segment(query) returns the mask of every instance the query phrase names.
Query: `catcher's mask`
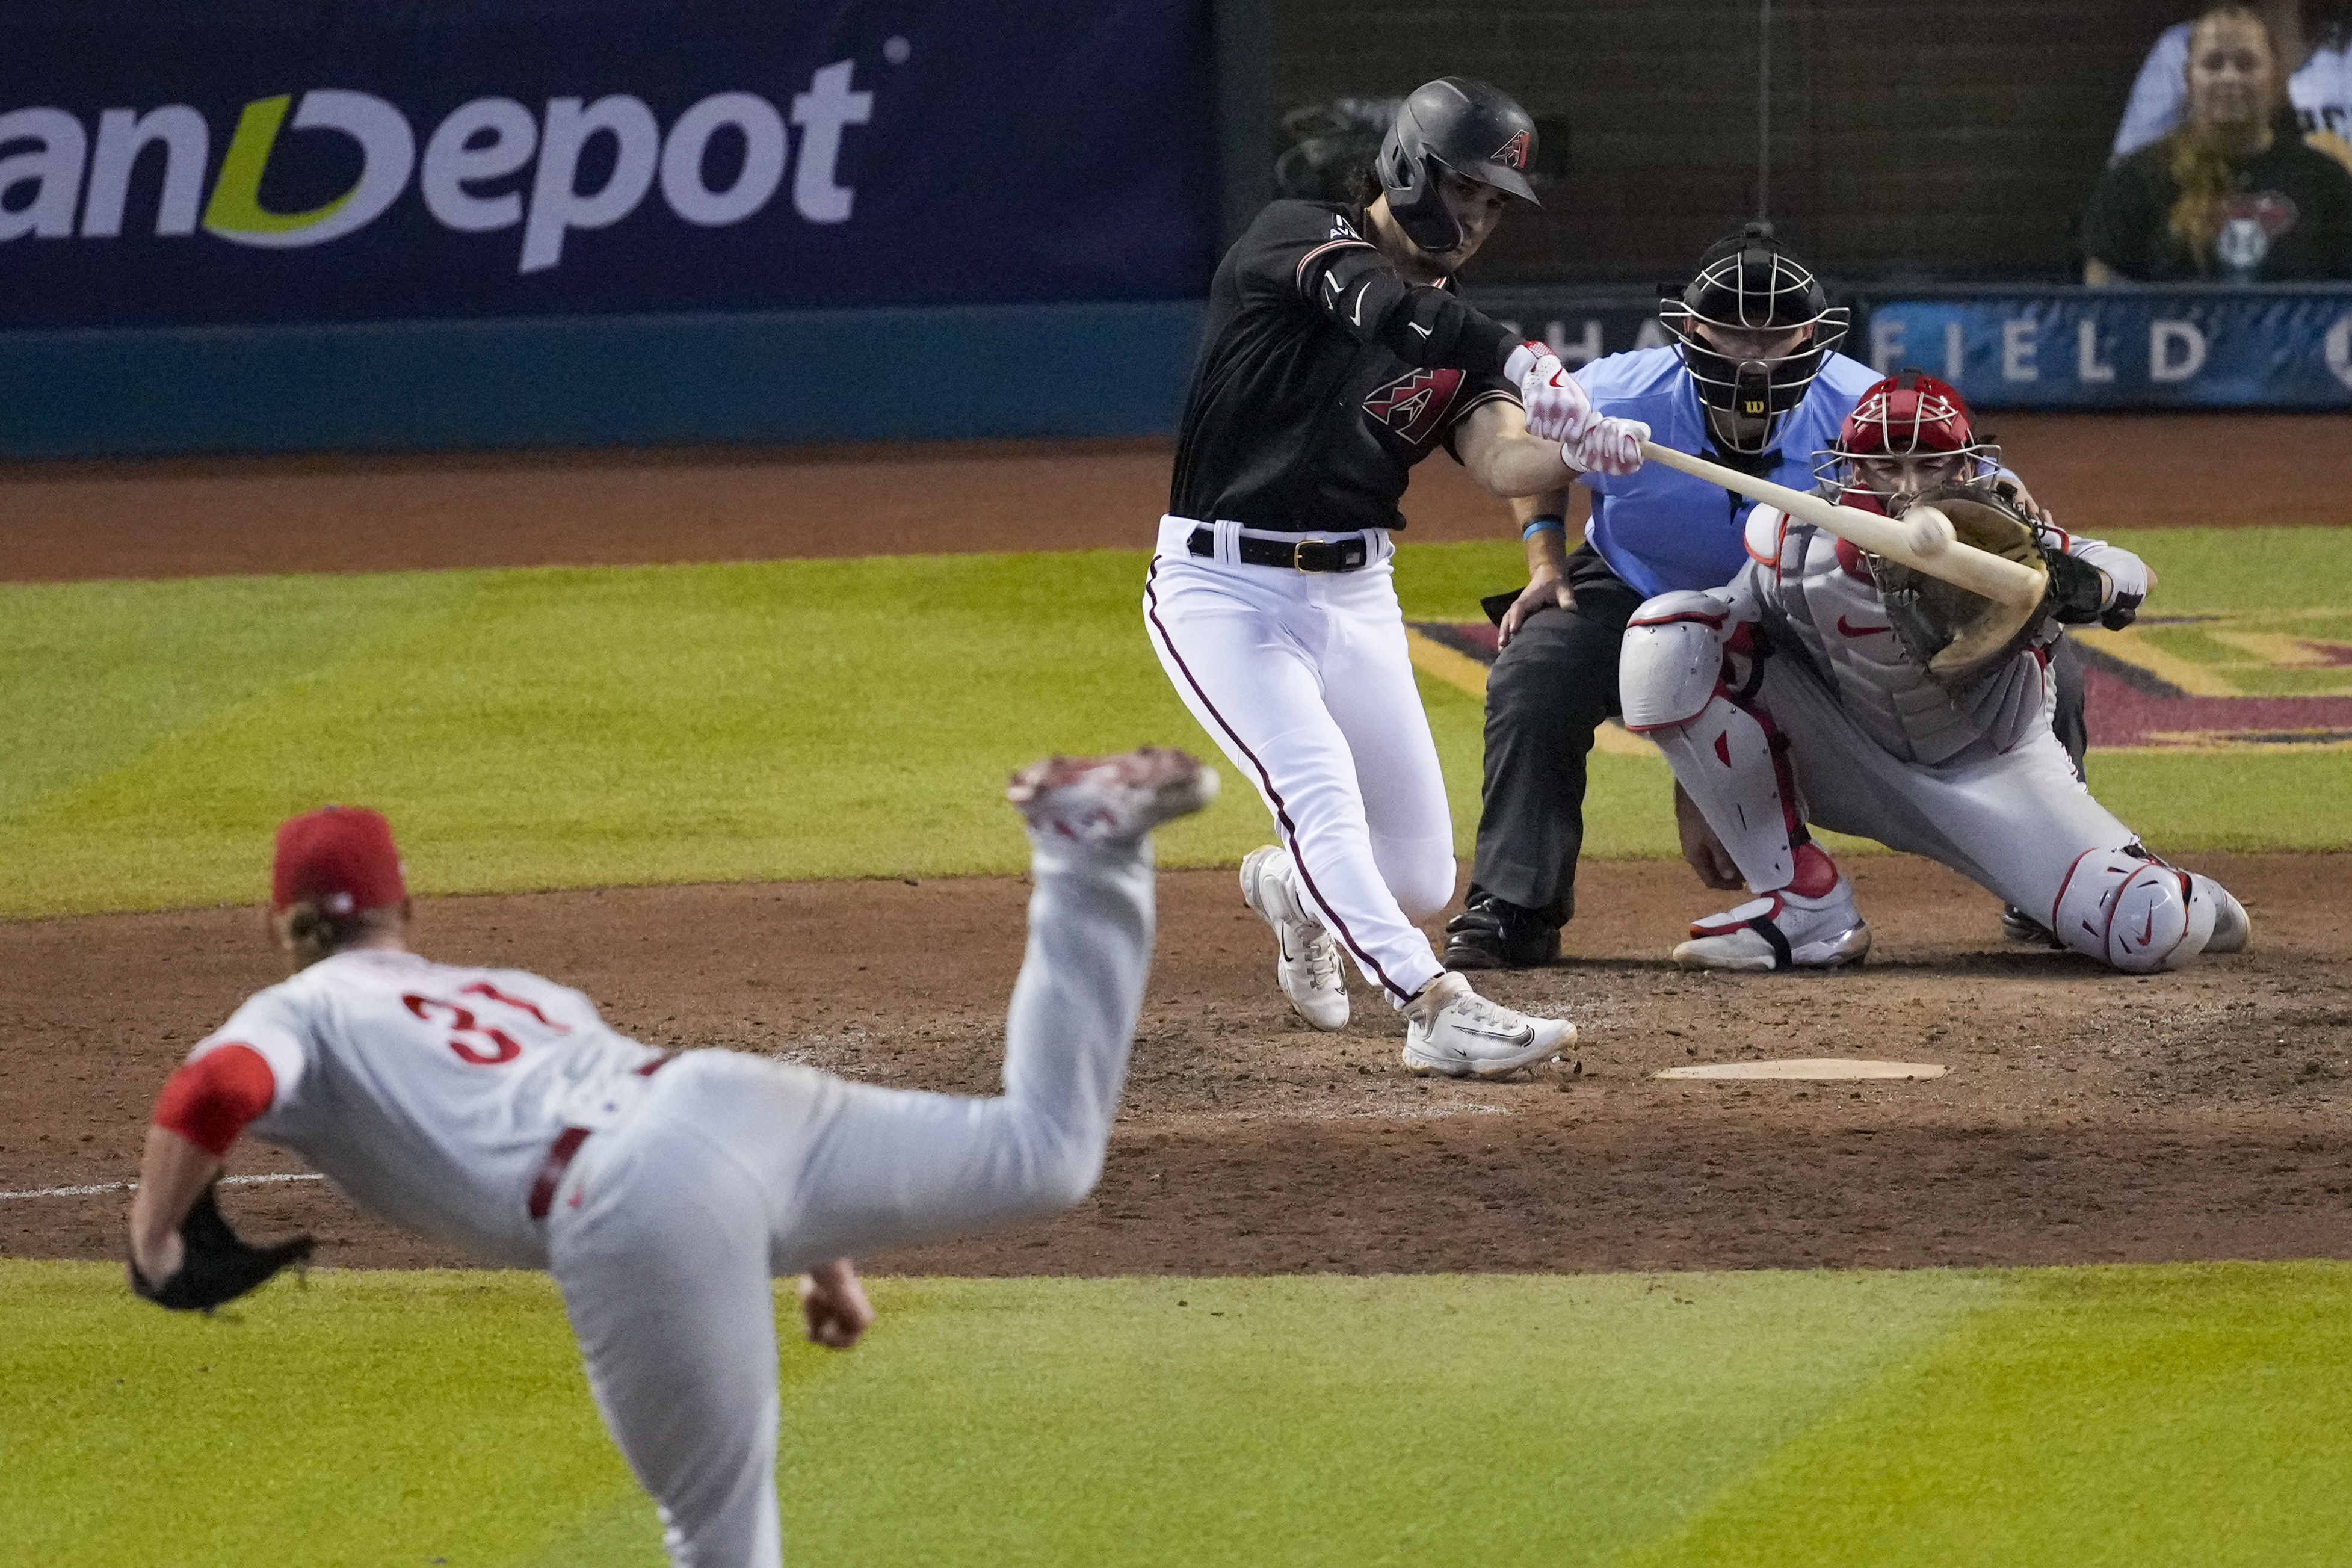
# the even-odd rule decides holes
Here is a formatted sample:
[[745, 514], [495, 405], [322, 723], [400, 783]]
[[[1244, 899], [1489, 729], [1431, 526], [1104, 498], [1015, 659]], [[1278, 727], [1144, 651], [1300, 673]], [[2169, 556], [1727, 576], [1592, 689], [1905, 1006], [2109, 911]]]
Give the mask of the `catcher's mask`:
[[[1692, 279], [1661, 288], [1660, 322], [1675, 339], [1700, 400], [1709, 408], [1761, 422], [1751, 434], [1726, 437], [1733, 450], [1754, 454], [1768, 450], [1784, 416], [1801, 402], [1829, 352], [1841, 341], [1847, 328], [1847, 310], [1829, 307], [1822, 286], [1808, 268], [1780, 247], [1767, 224], [1754, 223], [1709, 247]], [[1811, 334], [1786, 353], [1764, 358], [1734, 358], [1706, 340], [1696, 330], [1703, 323], [1731, 333], [1785, 332], [1810, 326]]]
[[1446, 173], [1494, 186], [1533, 205], [1541, 206], [1526, 177], [1535, 162], [1537, 136], [1534, 121], [1516, 101], [1490, 85], [1466, 78], [1444, 77], [1423, 85], [1403, 100], [1381, 145], [1374, 165], [1391, 213], [1407, 237], [1425, 251], [1440, 255], [1462, 245], [1465, 232], [1445, 201], [1441, 177]]
[[[1947, 382], [1908, 367], [1866, 389], [1845, 421], [1833, 448], [1814, 454], [1815, 478], [1839, 492], [1842, 501], [1875, 510], [1889, 510], [1900, 499], [1937, 485], [1964, 484], [1990, 477], [2000, 469], [2000, 448], [1988, 438], [1979, 437], [1962, 395]], [[1872, 482], [1864, 467], [1873, 460], [1957, 459], [1934, 465], [1944, 471], [1930, 479], [1917, 473], [1925, 463], [1904, 463], [1915, 480], [1888, 489]]]

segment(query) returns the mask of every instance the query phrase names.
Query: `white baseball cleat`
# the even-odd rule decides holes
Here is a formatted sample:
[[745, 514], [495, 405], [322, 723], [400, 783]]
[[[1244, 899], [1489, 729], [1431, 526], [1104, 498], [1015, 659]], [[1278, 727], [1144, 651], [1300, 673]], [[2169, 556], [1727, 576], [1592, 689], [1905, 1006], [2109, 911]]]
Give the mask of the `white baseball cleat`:
[[1092, 844], [1132, 843], [1160, 824], [1201, 810], [1217, 795], [1218, 774], [1181, 750], [1146, 747], [1130, 752], [1097, 757], [1051, 756], [1013, 773], [1005, 793], [1038, 837], [1057, 837]]
[[1772, 971], [1794, 968], [1834, 968], [1862, 960], [1871, 946], [1871, 934], [1857, 908], [1851, 882], [1841, 873], [1831, 892], [1813, 899], [1785, 889], [1770, 893], [1692, 923], [1689, 939], [1672, 950], [1673, 960], [1684, 967], [1746, 971]]
[[1449, 970], [1442, 973], [1405, 1005], [1408, 1022], [1402, 1058], [1408, 1070], [1422, 1076], [1497, 1078], [1541, 1061], [1576, 1042], [1577, 1029], [1568, 1021], [1530, 1017], [1479, 996], [1461, 975]]
[[2190, 874], [2192, 895], [2209, 898], [2214, 905], [2215, 912], [2211, 933], [2200, 951], [2208, 954], [2229, 954], [2243, 951], [2250, 938], [2251, 929], [2250, 917], [2241, 902], [2218, 883], [2199, 874]]
[[1307, 910], [1297, 889], [1291, 857], [1278, 846], [1265, 846], [1247, 854], [1241, 867], [1240, 884], [1245, 903], [1273, 929], [1278, 940], [1277, 984], [1300, 1016], [1318, 1030], [1335, 1031], [1346, 1026], [1350, 1013], [1338, 943]]

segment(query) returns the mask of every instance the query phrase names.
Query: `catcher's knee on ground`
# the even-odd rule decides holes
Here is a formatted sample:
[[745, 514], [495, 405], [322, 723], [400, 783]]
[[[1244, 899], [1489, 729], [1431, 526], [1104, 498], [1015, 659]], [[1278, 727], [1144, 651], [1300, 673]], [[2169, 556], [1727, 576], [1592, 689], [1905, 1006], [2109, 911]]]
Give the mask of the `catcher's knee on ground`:
[[2245, 946], [2251, 924], [2242, 905], [2215, 881], [2121, 849], [2084, 852], [2070, 870], [2053, 907], [2051, 930], [2067, 948], [2098, 959], [2125, 973], [2143, 973], [2182, 967], [2202, 952], [2231, 953]]

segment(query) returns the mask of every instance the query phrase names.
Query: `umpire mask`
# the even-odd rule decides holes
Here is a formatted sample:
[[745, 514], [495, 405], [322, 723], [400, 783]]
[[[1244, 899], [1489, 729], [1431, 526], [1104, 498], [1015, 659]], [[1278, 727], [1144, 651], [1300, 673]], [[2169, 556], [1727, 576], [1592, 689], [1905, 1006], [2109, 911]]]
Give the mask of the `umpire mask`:
[[[1779, 247], [1768, 225], [1753, 223], [1709, 247], [1692, 279], [1663, 288], [1659, 321], [1675, 338], [1701, 403], [1746, 422], [1746, 431], [1725, 437], [1731, 449], [1748, 454], [1763, 453], [1778, 433], [1781, 416], [1802, 401], [1828, 353], [1845, 334], [1848, 311], [1829, 307], [1821, 282], [1802, 263]], [[1783, 334], [1810, 326], [1811, 334], [1785, 353], [1763, 357], [1735, 357], [1710, 342], [1696, 330], [1703, 323], [1727, 335]]]

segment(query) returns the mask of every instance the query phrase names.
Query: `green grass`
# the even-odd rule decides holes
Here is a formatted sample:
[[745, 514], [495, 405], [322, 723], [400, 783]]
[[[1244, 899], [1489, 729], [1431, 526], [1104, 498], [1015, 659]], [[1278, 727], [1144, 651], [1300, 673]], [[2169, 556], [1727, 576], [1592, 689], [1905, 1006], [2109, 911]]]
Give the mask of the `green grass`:
[[[1255, 1279], [882, 1280], [874, 1338], [846, 1357], [786, 1345], [782, 1480], [790, 1559], [876, 1564], [1802, 1564], [1813, 1568], [1995, 1563], [2321, 1565], [2352, 1555], [2352, 1523], [2333, 1502], [2352, 1457], [2352, 1265], [2305, 1264], [1968, 1272]], [[221, 1321], [167, 1317], [128, 1297], [110, 1266], [0, 1263], [0, 1298], [12, 1330], [0, 1350], [0, 1502], [15, 1560], [69, 1568], [260, 1563], [648, 1564], [659, 1562], [656, 1521], [598, 1430], [552, 1289], [529, 1274], [318, 1274], [305, 1289], [276, 1284]]]
[[[1024, 847], [996, 792], [1006, 771], [1045, 751], [1102, 751], [1155, 740], [1213, 749], [1178, 703], [1145, 642], [1137, 608], [1143, 559], [1137, 552], [1059, 554], [0, 586], [0, 706], [11, 731], [0, 784], [0, 917], [241, 901], [258, 896], [268, 830], [279, 817], [329, 799], [374, 804], [394, 817], [418, 890], [441, 893], [624, 883], [1003, 872], [1021, 867]], [[2352, 833], [2352, 772], [2333, 756], [2187, 757], [2122, 753], [2094, 763], [2096, 787], [2154, 843], [2167, 849], [2340, 847]], [[2146, 533], [2130, 539], [2164, 574], [2158, 606], [2181, 613], [2270, 608], [2286, 582], [2315, 609], [2352, 602], [2338, 533], [2280, 530]], [[1596, 757], [1587, 845], [1594, 856], [1672, 855], [1666, 769], [1655, 759]], [[1406, 547], [1399, 584], [1411, 619], [1465, 619], [1518, 573], [1516, 543]], [[1474, 698], [1426, 680], [1422, 691], [1446, 768], [1459, 842], [1466, 853], [1477, 810], [1481, 712]], [[1254, 792], [1236, 786], [1209, 813], [1162, 836], [1165, 864], [1229, 864], [1267, 834]]]

